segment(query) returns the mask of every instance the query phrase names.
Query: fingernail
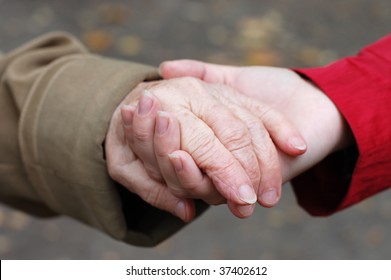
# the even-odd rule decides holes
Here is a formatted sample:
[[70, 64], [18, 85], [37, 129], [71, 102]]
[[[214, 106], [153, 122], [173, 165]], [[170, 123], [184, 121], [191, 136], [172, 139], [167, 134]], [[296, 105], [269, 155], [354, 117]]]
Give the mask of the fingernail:
[[261, 201], [265, 204], [272, 206], [275, 205], [278, 200], [278, 196], [276, 191], [275, 189], [271, 189], [262, 193], [261, 197]]
[[178, 172], [182, 171], [183, 168], [182, 161], [179, 155], [172, 153], [173, 154], [169, 154], [168, 156], [171, 162], [174, 167], [174, 170], [175, 168], [176, 172]]
[[177, 203], [174, 214], [178, 217], [184, 221], [186, 220], [186, 210], [185, 203], [182, 201], [181, 201]]
[[123, 105], [121, 109], [121, 114], [123, 122], [125, 126], [131, 126], [132, 124], [134, 114], [135, 110], [135, 106], [131, 105]]
[[168, 129], [169, 121], [168, 115], [167, 113], [162, 111], [158, 111], [157, 114], [158, 118], [157, 116], [156, 129], [158, 134], [160, 135], [164, 134], [167, 130]]
[[244, 202], [248, 203], [249, 204], [253, 204], [257, 201], [257, 197], [253, 189], [248, 185], [244, 184], [239, 187], [239, 199], [240, 199]]
[[290, 139], [290, 144], [295, 148], [302, 151], [306, 150], [307, 146], [303, 139], [302, 139], [298, 137], [294, 137]]
[[254, 210], [255, 204], [251, 204], [253, 205], [237, 206], [237, 210], [245, 217], [247, 217], [251, 216]]
[[141, 115], [146, 115], [151, 109], [153, 105], [153, 102], [152, 95], [149, 91], [145, 90], [143, 93], [142, 97], [140, 99], [138, 106], [138, 114]]

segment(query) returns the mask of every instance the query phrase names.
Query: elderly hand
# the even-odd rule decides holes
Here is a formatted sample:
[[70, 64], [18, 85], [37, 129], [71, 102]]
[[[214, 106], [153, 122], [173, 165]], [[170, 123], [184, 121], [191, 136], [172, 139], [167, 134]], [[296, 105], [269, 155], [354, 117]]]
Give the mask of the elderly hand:
[[191, 60], [166, 61], [160, 66], [161, 76], [167, 79], [188, 76], [195, 77], [210, 83], [220, 83], [231, 87], [244, 95], [255, 99], [279, 111], [297, 127], [307, 143], [308, 149], [304, 155], [296, 158], [288, 157], [283, 153], [279, 153], [283, 179], [284, 183], [320, 161], [327, 155], [352, 143], [353, 139], [350, 129], [343, 117], [333, 103], [323, 92], [290, 69], [271, 67], [237, 67], [218, 65]]
[[[195, 214], [194, 202], [190, 199], [185, 199], [174, 196], [163, 182], [156, 180], [148, 174], [142, 162], [129, 147], [124, 133], [123, 124], [121, 117], [120, 105], [115, 111], [111, 120], [109, 128], [106, 136], [105, 145], [106, 157], [108, 172], [112, 178], [130, 191], [136, 194], [149, 204], [155, 207], [173, 214], [186, 222], [192, 220]], [[135, 100], [138, 96], [131, 92], [125, 100]]]
[[[145, 90], [137, 106], [124, 106], [122, 111], [127, 139], [130, 146], [144, 163], [151, 176], [160, 181], [160, 173], [172, 192], [179, 197], [187, 197], [200, 198], [211, 204], [217, 204], [226, 200], [232, 212], [239, 217], [246, 217], [252, 214], [257, 192], [259, 201], [265, 206], [269, 207], [274, 205], [280, 197], [281, 177], [276, 149], [272, 140], [286, 152], [292, 155], [302, 154], [306, 149], [301, 137], [290, 124], [275, 111], [255, 101], [245, 97], [224, 85], [211, 85], [195, 79], [187, 78], [140, 85], [135, 91]], [[161, 102], [161, 108], [173, 114], [158, 113], [155, 129], [155, 117]], [[212, 179], [213, 185], [198, 169], [197, 165]], [[170, 163], [169, 153], [171, 153], [171, 161], [179, 173], [175, 174]], [[179, 139], [179, 125], [181, 133], [181, 139]]]

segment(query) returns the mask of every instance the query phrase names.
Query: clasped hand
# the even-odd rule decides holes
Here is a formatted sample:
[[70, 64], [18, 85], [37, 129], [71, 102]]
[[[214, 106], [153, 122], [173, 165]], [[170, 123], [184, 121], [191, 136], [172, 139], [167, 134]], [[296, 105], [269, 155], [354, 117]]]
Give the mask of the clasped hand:
[[[114, 113], [106, 140], [108, 170], [112, 178], [153, 206], [171, 213], [188, 222], [195, 216], [194, 199], [201, 199], [212, 205], [226, 203], [233, 214], [242, 218], [250, 216], [257, 201], [266, 208], [276, 204], [280, 197], [283, 178], [281, 165], [306, 151], [306, 144], [298, 130], [287, 119], [287, 106], [283, 104], [299, 89], [305, 92], [314, 89], [291, 71], [284, 69], [263, 68], [259, 69], [228, 67], [209, 65], [191, 61], [163, 64], [161, 68], [162, 76], [168, 80], [142, 83], [127, 96]], [[281, 86], [273, 76], [275, 71], [286, 80]], [[277, 94], [271, 94], [274, 88]]]

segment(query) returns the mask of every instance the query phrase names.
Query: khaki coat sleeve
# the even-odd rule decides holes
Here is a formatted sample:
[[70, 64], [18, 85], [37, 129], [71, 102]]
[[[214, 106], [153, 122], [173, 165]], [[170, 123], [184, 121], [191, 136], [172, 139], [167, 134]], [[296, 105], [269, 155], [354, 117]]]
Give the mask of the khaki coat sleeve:
[[40, 216], [67, 215], [104, 232], [117, 239], [139, 246], [152, 246], [162, 241], [182, 227], [183, 223], [169, 214], [150, 207], [134, 195], [115, 183], [108, 175], [104, 158], [103, 145], [109, 122], [116, 107], [127, 94], [140, 82], [159, 78], [155, 68], [135, 63], [119, 61], [89, 54], [83, 46], [72, 36], [62, 33], [51, 33], [32, 41], [8, 54], [4, 54], [0, 60], [0, 200], [4, 203], [27, 212]]

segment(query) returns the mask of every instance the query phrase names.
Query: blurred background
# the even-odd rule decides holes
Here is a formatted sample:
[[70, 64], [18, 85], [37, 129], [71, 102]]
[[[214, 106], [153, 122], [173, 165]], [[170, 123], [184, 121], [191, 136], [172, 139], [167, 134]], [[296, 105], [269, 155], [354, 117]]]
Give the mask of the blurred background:
[[[90, 0], [45, 1], [41, 0], [0, 0], [0, 48], [4, 53], [31, 39], [48, 31], [61, 30], [69, 32], [81, 39], [92, 52], [122, 59], [136, 61], [157, 66], [164, 59], [193, 58], [211, 62], [238, 65], [268, 65], [288, 67], [306, 67], [322, 65], [346, 55], [354, 54], [362, 47], [387, 34], [391, 25], [391, 3], [387, 0], [303, 0], [299, 1], [279, 0], [248, 1], [218, 0], [213, 1], [145, 0], [110, 1]], [[289, 185], [285, 185], [281, 203], [273, 209], [257, 208], [253, 218], [242, 220], [234, 218], [225, 206], [214, 207], [186, 228], [155, 248], [148, 249], [133, 247], [113, 240], [97, 231], [65, 217], [47, 220], [41, 220], [5, 207], [0, 207], [0, 259], [387, 259], [391, 258], [391, 243], [386, 240], [391, 234], [391, 192], [385, 192], [351, 208], [328, 218], [313, 218], [298, 207]]]

